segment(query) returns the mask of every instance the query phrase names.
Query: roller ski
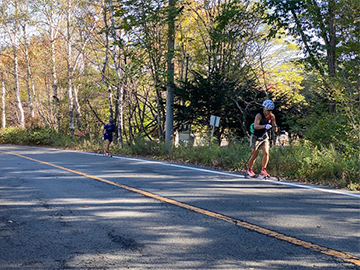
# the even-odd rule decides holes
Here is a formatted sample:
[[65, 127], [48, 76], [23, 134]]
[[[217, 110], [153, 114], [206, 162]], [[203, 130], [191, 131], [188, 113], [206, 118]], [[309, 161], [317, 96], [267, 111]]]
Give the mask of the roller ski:
[[106, 149], [104, 152], [104, 156], [108, 157], [112, 157], [112, 156]]
[[251, 178], [261, 180], [268, 180], [279, 181], [281, 180], [277, 177], [273, 177], [268, 173], [267, 172], [265, 168], [264, 168], [260, 171], [262, 172], [258, 175], [254, 173], [252, 169], [248, 169], [247, 172], [247, 178]]

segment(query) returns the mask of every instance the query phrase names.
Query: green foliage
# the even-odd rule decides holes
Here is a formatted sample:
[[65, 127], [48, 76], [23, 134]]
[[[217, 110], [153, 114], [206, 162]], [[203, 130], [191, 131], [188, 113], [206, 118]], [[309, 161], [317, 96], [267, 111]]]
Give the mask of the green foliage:
[[359, 153], [351, 155], [344, 154], [340, 151], [337, 151], [333, 145], [329, 145], [328, 147], [319, 147], [308, 141], [303, 141], [305, 142], [290, 145], [289, 147], [281, 148], [273, 148], [271, 151], [271, 158], [269, 171], [277, 175], [293, 179], [306, 181], [325, 184], [337, 187], [343, 187], [360, 188], [360, 166]]
[[340, 151], [344, 153], [350, 153], [359, 148], [357, 139], [348, 121], [344, 115], [340, 114], [334, 115], [322, 114], [318, 116], [311, 115], [305, 120], [309, 124], [304, 135], [307, 139], [311, 141], [315, 144], [319, 146], [324, 145], [328, 145], [332, 144]]
[[23, 129], [19, 128], [8, 128], [6, 129], [0, 130], [0, 143], [16, 144], [25, 145], [31, 145], [54, 146], [73, 146], [77, 144], [69, 136], [59, 133], [52, 129], [48, 128]]
[[273, 0], [263, 0], [264, 5], [269, 9], [267, 21], [271, 26], [271, 31], [270, 36], [274, 36], [284, 30], [288, 31], [298, 42], [301, 46], [305, 55], [303, 62], [307, 64], [312, 74], [320, 74], [321, 82], [319, 89], [322, 95], [328, 99], [330, 111], [335, 112], [338, 105], [342, 103], [344, 91], [350, 92], [351, 98], [347, 100], [350, 105], [358, 102], [359, 86], [359, 77], [358, 72], [360, 68], [359, 54], [360, 50], [360, 33], [358, 25], [358, 16], [360, 9], [359, 0], [343, 0], [335, 1], [331, 0], [315, 1], [311, 1], [289, 0], [285, 1]]
[[188, 123], [195, 127], [201, 127], [208, 126], [209, 120], [211, 115], [215, 115], [221, 117], [221, 125], [222, 129], [219, 133], [219, 136], [225, 129], [232, 130], [237, 134], [241, 136], [246, 136], [246, 130], [241, 127], [248, 126], [253, 119], [251, 111], [259, 108], [256, 104], [250, 105], [254, 100], [262, 100], [264, 97], [262, 92], [258, 90], [255, 82], [251, 79], [246, 80], [246, 75], [238, 80], [233, 80], [223, 75], [216, 71], [207, 76], [197, 73], [193, 73], [194, 79], [182, 87], [177, 89], [177, 96], [178, 101], [175, 105], [175, 120], [179, 123]]
[[172, 154], [171, 152], [172, 159], [186, 163], [215, 168], [234, 171], [240, 170], [240, 169], [245, 167], [250, 154], [248, 144], [240, 143], [235, 143], [230, 146], [222, 147], [217, 144], [211, 144], [203, 146], [199, 146], [195, 147], [190, 146], [188, 147], [184, 146], [173, 149]]
[[160, 143], [156, 141], [151, 141], [145, 138], [139, 136], [134, 139], [130, 145], [126, 145], [123, 149], [118, 149], [121, 153], [128, 154], [128, 155], [145, 156], [157, 157], [161, 157], [166, 155], [166, 149], [165, 144], [160, 142]]

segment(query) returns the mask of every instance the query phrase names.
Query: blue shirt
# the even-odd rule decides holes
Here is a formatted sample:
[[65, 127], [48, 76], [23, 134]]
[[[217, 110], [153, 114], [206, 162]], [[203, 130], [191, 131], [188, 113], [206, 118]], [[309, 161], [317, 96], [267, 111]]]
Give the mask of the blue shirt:
[[112, 134], [115, 130], [115, 125], [106, 124], [104, 127], [105, 131], [104, 137], [107, 138], [111, 138], [112, 140]]

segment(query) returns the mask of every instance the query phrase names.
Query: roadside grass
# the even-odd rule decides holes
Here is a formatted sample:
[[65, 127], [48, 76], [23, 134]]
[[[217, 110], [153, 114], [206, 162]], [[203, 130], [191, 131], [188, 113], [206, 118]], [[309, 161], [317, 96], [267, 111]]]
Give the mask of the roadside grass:
[[77, 140], [73, 140], [71, 137], [58, 133], [52, 129], [40, 128], [28, 129], [14, 128], [10, 127], [12, 128], [8, 128], [0, 130], [0, 143], [12, 144], [25, 145], [30, 145], [35, 146], [35, 145], [59, 147], [69, 147], [69, 148], [77, 146]]
[[281, 177], [319, 184], [322, 184], [341, 188], [346, 187], [352, 190], [360, 190], [360, 161], [358, 156], [341, 153], [335, 149], [332, 145], [320, 148], [307, 141], [303, 141], [284, 148], [280, 147], [271, 149], [271, 156], [269, 165], [269, 169], [272, 173]]
[[[270, 151], [270, 161], [268, 167], [270, 174], [290, 180], [294, 180], [342, 188], [346, 187], [351, 190], [360, 190], [360, 166], [359, 153], [343, 153], [335, 149], [332, 145], [319, 147], [308, 141], [298, 141], [285, 147], [272, 147]], [[245, 172], [251, 152], [247, 140], [238, 141], [226, 146], [220, 146], [215, 144], [193, 147], [185, 146], [173, 147], [168, 153], [164, 144], [154, 141], [150, 141], [139, 137], [130, 145], [125, 143], [121, 150], [117, 144], [112, 144], [111, 151], [115, 154], [131, 156], [138, 156], [207, 167], [235, 172]], [[59, 133], [51, 129], [41, 128], [30, 129], [8, 128], [0, 131], [0, 143], [7, 144], [46, 146], [80, 150], [103, 153], [104, 143], [99, 139], [91, 140], [85, 137], [71, 136]], [[260, 153], [254, 167], [255, 171], [260, 171], [262, 154]]]

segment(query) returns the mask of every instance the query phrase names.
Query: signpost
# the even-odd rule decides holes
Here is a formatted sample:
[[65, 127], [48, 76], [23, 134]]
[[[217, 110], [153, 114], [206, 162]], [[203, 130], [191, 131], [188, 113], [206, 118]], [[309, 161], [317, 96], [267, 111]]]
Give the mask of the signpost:
[[212, 125], [212, 129], [211, 140], [214, 134], [215, 127], [219, 127], [220, 121], [220, 117], [212, 115], [211, 114], [210, 123], [211, 127]]

